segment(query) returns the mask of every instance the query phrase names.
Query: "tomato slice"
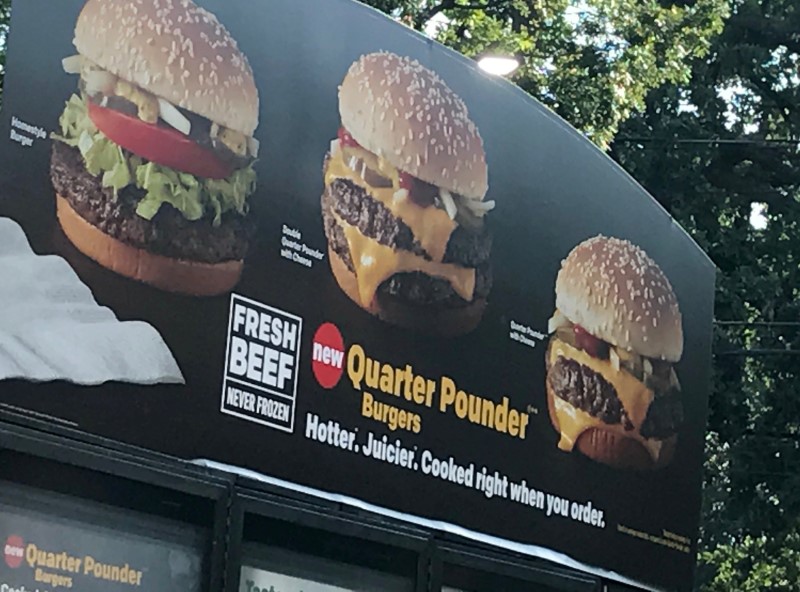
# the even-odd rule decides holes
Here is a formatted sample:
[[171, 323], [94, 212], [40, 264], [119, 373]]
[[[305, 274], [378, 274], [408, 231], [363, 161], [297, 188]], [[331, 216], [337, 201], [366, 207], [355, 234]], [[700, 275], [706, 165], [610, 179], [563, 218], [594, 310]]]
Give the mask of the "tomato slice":
[[183, 134], [171, 128], [147, 123], [135, 117], [88, 102], [89, 117], [98, 129], [113, 142], [134, 154], [147, 160], [166, 167], [202, 178], [221, 179], [228, 177], [233, 173], [234, 167], [220, 159], [214, 152], [201, 146]]
[[578, 348], [584, 351], [594, 358], [605, 359], [609, 356], [609, 344], [592, 335], [579, 325], [575, 325], [573, 329], [575, 337], [575, 342]]
[[352, 136], [344, 127], [340, 127], [338, 131], [338, 137], [340, 141], [341, 146], [346, 147], [361, 147], [358, 143]]

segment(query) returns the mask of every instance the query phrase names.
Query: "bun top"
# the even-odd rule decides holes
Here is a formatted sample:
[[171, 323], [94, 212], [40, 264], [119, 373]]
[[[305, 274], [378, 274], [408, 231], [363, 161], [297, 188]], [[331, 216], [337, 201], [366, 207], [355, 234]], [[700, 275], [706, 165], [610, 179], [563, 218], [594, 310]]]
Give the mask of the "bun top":
[[640, 248], [627, 241], [598, 236], [580, 243], [564, 260], [556, 281], [556, 306], [569, 320], [581, 326], [591, 334], [611, 344], [647, 357], [676, 362], [681, 358], [683, 347], [682, 319], [677, 300], [670, 282], [656, 263]]
[[75, 30], [74, 43], [80, 54], [115, 75], [163, 99], [230, 129], [252, 136], [258, 124], [259, 98], [249, 63], [227, 31], [212, 14], [188, 0], [88, 0], [79, 16]]
[[343, 126], [361, 146], [385, 159], [395, 167], [426, 182], [472, 199], [483, 199], [488, 189], [488, 176], [482, 139], [475, 124], [470, 120], [465, 104], [436, 74], [413, 60], [390, 53], [380, 52], [363, 56], [350, 67], [339, 90], [340, 112]]

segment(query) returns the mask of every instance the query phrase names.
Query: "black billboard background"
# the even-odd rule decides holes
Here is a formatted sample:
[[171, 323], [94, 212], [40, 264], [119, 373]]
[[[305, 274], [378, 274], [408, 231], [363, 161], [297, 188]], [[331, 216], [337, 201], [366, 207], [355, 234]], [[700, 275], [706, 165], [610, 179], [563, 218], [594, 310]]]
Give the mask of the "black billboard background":
[[[82, 1], [25, 0], [14, 3], [0, 141], [0, 214], [18, 220], [38, 253], [57, 253], [67, 258], [99, 301], [123, 319], [145, 319], [157, 328], [171, 348], [187, 380], [186, 386], [108, 384], [91, 388], [62, 383], [34, 384], [23, 381], [0, 382], [0, 401], [72, 422], [86, 431], [188, 458], [203, 457], [251, 468], [273, 476], [513, 540], [551, 548], [586, 563], [669, 589], [689, 589], [695, 548], [688, 554], [617, 532], [617, 525], [660, 536], [664, 529], [694, 539], [699, 518], [701, 471], [709, 369], [714, 276], [711, 264], [691, 240], [632, 179], [568, 125], [512, 85], [481, 73], [470, 61], [349, 0], [200, 1], [227, 26], [252, 64], [261, 98], [259, 188], [252, 201], [260, 219], [260, 243], [252, 250], [237, 293], [303, 318], [303, 333], [294, 435], [219, 413], [230, 298], [194, 299], [166, 294], [115, 276], [78, 254], [57, 229], [48, 174], [49, 141], [37, 141], [30, 150], [8, 141], [11, 116], [52, 131], [78, 80], [62, 72], [60, 59], [75, 53], [71, 32]], [[383, 49], [416, 58], [437, 73], [463, 98], [485, 141], [493, 212], [495, 283], [484, 319], [474, 333], [457, 340], [435, 340], [384, 325], [356, 308], [339, 290], [325, 260], [308, 269], [280, 257], [282, 225], [300, 230], [309, 247], [327, 251], [319, 207], [322, 159], [339, 126], [337, 89], [350, 64], [364, 53]], [[677, 370], [685, 392], [686, 420], [676, 458], [666, 470], [645, 474], [615, 472], [558, 450], [544, 399], [544, 343], [533, 349], [508, 339], [511, 320], [545, 332], [554, 307], [554, 281], [562, 259], [578, 242], [600, 233], [628, 239], [644, 248], [670, 278], [681, 305], [686, 346]], [[575, 501], [590, 501], [605, 511], [606, 528], [601, 530], [460, 487], [303, 438], [306, 412], [381, 436], [389, 430], [360, 416], [360, 395], [344, 376], [335, 390], [320, 389], [311, 371], [311, 339], [316, 327], [331, 321], [341, 329], [346, 347], [359, 342], [371, 357], [398, 366], [412, 364], [416, 373], [435, 380], [446, 374], [462, 389], [497, 400], [507, 395], [515, 408], [535, 407], [526, 440], [513, 439], [431, 410], [424, 413], [422, 434], [389, 434], [440, 456], [500, 471], [512, 479]]]
[[[83, 592], [103, 592], [133, 590], [152, 592], [197, 592], [201, 591], [202, 563], [204, 543], [201, 531], [173, 522], [116, 510], [57, 495], [41, 495], [31, 490], [0, 481], [0, 541], [5, 551], [0, 558], [0, 586], [31, 590], [54, 589], [74, 589]], [[6, 547], [9, 541], [22, 542], [23, 556], [18, 564], [7, 558], [11, 555]], [[134, 573], [128, 582], [108, 580], [111, 566], [122, 568], [127, 567], [126, 574]], [[58, 565], [51, 560], [48, 568], [48, 554], [63, 556]], [[54, 575], [61, 584], [50, 584], [45, 579]], [[69, 570], [63, 557], [74, 558]], [[99, 578], [94, 573], [98, 563], [108, 568], [98, 568]], [[92, 560], [87, 571], [86, 557]]]

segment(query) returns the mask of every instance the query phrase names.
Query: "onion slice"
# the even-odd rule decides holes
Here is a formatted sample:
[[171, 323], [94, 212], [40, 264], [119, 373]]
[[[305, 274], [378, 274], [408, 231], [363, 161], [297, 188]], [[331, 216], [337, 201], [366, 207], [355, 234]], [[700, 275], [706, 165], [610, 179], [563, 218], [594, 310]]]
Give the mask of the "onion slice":
[[409, 195], [409, 191], [405, 188], [401, 188], [394, 192], [393, 197], [393, 202], [398, 203], [408, 199]]
[[496, 203], [495, 200], [485, 201], [470, 199], [465, 199], [463, 202], [473, 215], [480, 217], [484, 216], [495, 207]]
[[548, 324], [548, 332], [553, 333], [559, 328], [568, 326], [570, 322], [566, 317], [560, 310], [556, 309], [554, 315], [549, 319]]
[[653, 374], [653, 369], [652, 362], [648, 359], [643, 357], [643, 375], [645, 380]]
[[609, 351], [609, 358], [612, 366], [616, 371], [620, 371], [620, 360], [619, 356], [615, 347], [611, 347]]
[[162, 98], [157, 98], [160, 112], [159, 115], [163, 121], [183, 134], [188, 136], [191, 131], [191, 123], [179, 110], [170, 103]]
[[670, 368], [670, 385], [675, 388], [679, 390], [681, 390], [681, 386], [676, 373], [675, 372], [674, 368]]
[[440, 189], [440, 197], [447, 212], [451, 220], [455, 219], [457, 212], [457, 207], [450, 192], [444, 189]]
[[485, 201], [472, 200], [469, 203], [472, 208], [477, 211], [481, 211], [486, 212], [490, 211], [495, 208], [496, 202], [493, 200], [483, 202]]
[[90, 95], [100, 94], [107, 95], [112, 93], [117, 82], [117, 78], [112, 74], [103, 70], [93, 70], [86, 73], [84, 79], [86, 92]]
[[84, 57], [79, 54], [77, 54], [66, 58], [62, 59], [62, 66], [66, 74], [80, 74], [82, 69]]
[[259, 153], [260, 146], [260, 142], [256, 138], [252, 137], [248, 137], [248, 147], [250, 154], [253, 158], [257, 158]]

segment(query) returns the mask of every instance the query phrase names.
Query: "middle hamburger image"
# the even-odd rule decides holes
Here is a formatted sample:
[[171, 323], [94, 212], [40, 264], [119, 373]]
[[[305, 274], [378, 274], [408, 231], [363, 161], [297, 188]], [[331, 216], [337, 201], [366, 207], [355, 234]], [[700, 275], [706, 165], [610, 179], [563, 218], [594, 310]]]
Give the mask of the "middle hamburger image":
[[360, 307], [390, 324], [439, 336], [458, 336], [472, 331], [482, 318], [492, 284], [491, 254], [492, 238], [484, 216], [494, 208], [494, 201], [484, 200], [489, 186], [483, 141], [462, 100], [432, 71], [408, 58], [385, 52], [363, 55], [349, 69], [339, 89], [340, 130], [324, 162], [325, 187], [321, 202], [331, 269], [341, 289]]
[[213, 15], [187, 0], [88, 0], [80, 13], [74, 32], [74, 44], [79, 53], [62, 61], [65, 72], [80, 75], [79, 94], [72, 95], [60, 119], [60, 134], [54, 134], [50, 175], [56, 192], [57, 214], [62, 231], [80, 252], [119, 274], [168, 291], [206, 297], [230, 291], [239, 281], [253, 231], [248, 200], [255, 189], [256, 175], [253, 166], [259, 147], [253, 135], [258, 124], [259, 97], [250, 65], [232, 37]]
[[574, 248], [563, 262], [556, 281], [556, 311], [549, 324], [549, 331], [552, 335], [546, 357], [547, 374], [546, 387], [550, 418], [560, 437], [559, 448], [567, 452], [576, 451], [598, 462], [615, 468], [644, 470], [664, 467], [672, 461], [683, 416], [681, 389], [673, 365], [680, 360], [683, 350], [682, 318], [673, 288], [659, 266], [639, 247], [621, 239], [598, 236], [585, 241]]

